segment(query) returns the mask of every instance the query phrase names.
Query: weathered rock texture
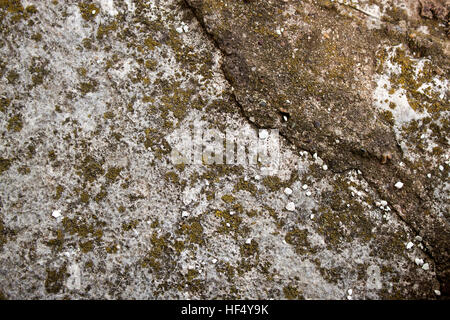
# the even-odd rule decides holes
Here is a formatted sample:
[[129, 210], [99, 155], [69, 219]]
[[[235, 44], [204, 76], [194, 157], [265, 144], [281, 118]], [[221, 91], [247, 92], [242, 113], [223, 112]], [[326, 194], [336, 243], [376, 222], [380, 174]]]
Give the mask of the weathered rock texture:
[[[438, 275], [444, 283], [450, 283], [450, 237], [448, 221], [441, 218], [448, 208], [434, 208], [435, 200], [430, 187], [432, 183], [426, 176], [429, 170], [429, 151], [421, 150], [415, 152], [415, 159], [408, 159], [397, 141], [389, 111], [381, 113], [374, 105], [376, 100], [385, 98], [373, 95], [376, 84], [372, 81], [382, 65], [386, 48], [402, 45], [407, 52], [397, 53], [401, 70], [398, 81], [405, 90], [409, 101], [417, 108], [426, 109], [432, 117], [448, 119], [447, 91], [443, 96], [429, 96], [415, 91], [437, 73], [448, 74], [448, 57], [444, 52], [448, 43], [444, 27], [435, 22], [433, 26], [437, 43], [427, 46], [415, 40], [414, 27], [423, 21], [415, 21], [391, 2], [389, 9], [404, 13], [404, 30], [398, 30], [389, 22], [379, 28], [368, 30], [362, 3], [334, 4], [330, 1], [227, 1], [187, 0], [224, 55], [223, 71], [234, 88], [235, 97], [247, 117], [260, 127], [277, 127], [291, 143], [302, 149], [319, 153], [335, 173], [354, 169], [361, 170], [365, 178], [395, 209], [399, 216], [419, 234], [423, 235], [430, 255], [437, 261]], [[429, 70], [421, 70], [420, 79], [412, 79], [408, 54], [430, 58]], [[445, 151], [448, 146], [447, 138], [438, 139], [437, 148]], [[398, 180], [406, 183], [400, 192], [394, 186]], [[448, 132], [448, 122], [437, 133]], [[391, 21], [397, 17], [387, 14], [384, 20]], [[289, 120], [283, 122], [283, 114], [289, 114]], [[439, 18], [448, 16], [447, 12]]]
[[[448, 205], [448, 77], [449, 73], [448, 2], [442, 1], [263, 1], [218, 0], [122, 1], [36, 1], [0, 0], [0, 297], [8, 299], [163, 299], [167, 298], [210, 299], [347, 299], [369, 299], [433, 299], [450, 295], [450, 233]], [[259, 127], [281, 130], [281, 173], [276, 176], [262, 176], [259, 165], [174, 165], [169, 158], [174, 139], [193, 127], [241, 130], [257, 137]], [[285, 210], [288, 202], [295, 203], [295, 211]], [[294, 190], [290, 196], [284, 193], [286, 186]], [[401, 180], [403, 188], [394, 187]]]

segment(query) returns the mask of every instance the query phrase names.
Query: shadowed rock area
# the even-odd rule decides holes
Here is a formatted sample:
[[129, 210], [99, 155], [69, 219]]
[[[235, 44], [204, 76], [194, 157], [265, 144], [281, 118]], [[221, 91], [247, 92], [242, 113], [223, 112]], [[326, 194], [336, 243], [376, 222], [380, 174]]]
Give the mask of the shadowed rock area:
[[[448, 140], [449, 2], [440, 0], [380, 1], [276, 0], [58, 1], [0, 0], [0, 299], [442, 299], [450, 295], [449, 156]], [[171, 156], [181, 136], [195, 128], [214, 129], [222, 140], [228, 129], [269, 143], [273, 151], [279, 147], [278, 172], [262, 174], [261, 163], [211, 164], [204, 154], [199, 163], [173, 163]], [[279, 129], [279, 144], [262, 129]]]
[[[428, 46], [415, 39], [414, 29], [423, 22], [415, 16], [409, 17], [407, 11], [397, 7], [395, 2], [386, 4], [392, 12], [404, 14], [403, 30], [394, 24], [396, 17], [390, 12], [373, 20], [381, 25], [373, 29], [367, 21], [368, 14], [363, 1], [346, 2], [322, 1], [226, 1], [188, 0], [204, 26], [224, 55], [223, 71], [233, 88], [236, 99], [247, 117], [259, 127], [279, 128], [286, 139], [301, 149], [320, 154], [334, 172], [341, 172], [351, 169], [359, 169], [371, 185], [389, 201], [403, 220], [419, 234], [423, 234], [431, 254], [437, 261], [439, 273], [444, 283], [449, 283], [450, 242], [448, 221], [441, 218], [447, 209], [433, 209], [434, 198], [427, 190], [430, 183], [426, 177], [429, 167], [428, 161], [414, 161], [404, 165], [408, 161], [394, 132], [395, 120], [390, 112], [375, 107], [377, 96], [372, 95], [376, 88], [375, 75], [384, 71], [380, 67], [386, 47], [402, 46], [412, 56], [426, 56], [430, 63], [426, 78], [441, 73], [448, 75], [448, 64], [446, 27], [434, 22], [437, 41], [425, 34], [422, 41], [437, 42]], [[429, 97], [414, 91], [423, 84], [404, 84], [409, 99], [436, 118], [448, 116], [447, 92], [442, 96]], [[400, 77], [407, 77], [411, 67], [403, 59]], [[448, 149], [448, 139], [439, 139], [439, 149]], [[441, 8], [432, 12], [440, 12], [439, 17], [445, 20], [449, 12]], [[400, 193], [394, 186], [397, 181], [407, 182]], [[422, 160], [430, 156], [422, 150], [414, 155]], [[427, 5], [425, 1], [420, 3], [422, 16]], [[438, 130], [448, 131], [448, 123]], [[437, 8], [437, 3], [428, 7]], [[379, 20], [386, 21], [383, 26]]]

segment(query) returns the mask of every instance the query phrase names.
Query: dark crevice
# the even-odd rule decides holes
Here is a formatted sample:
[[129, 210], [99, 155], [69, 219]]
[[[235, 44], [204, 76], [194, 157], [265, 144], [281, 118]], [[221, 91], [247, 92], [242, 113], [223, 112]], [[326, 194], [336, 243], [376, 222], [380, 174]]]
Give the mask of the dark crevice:
[[[209, 32], [201, 15], [198, 10], [189, 4], [188, 0], [183, 0], [187, 8], [189, 8], [200, 25], [204, 33], [210, 40], [214, 44], [215, 48], [225, 56], [230, 55], [229, 53], [223, 51], [217, 39]], [[383, 199], [382, 193], [377, 185], [370, 180], [365, 174], [364, 170], [358, 167], [350, 167], [343, 170], [337, 170], [333, 168], [328, 169], [335, 174], [343, 174], [352, 170], [361, 172], [361, 175], [366, 182], [376, 194], [378, 198]], [[406, 220], [395, 207], [388, 201], [389, 206], [399, 220], [403, 222], [413, 233], [415, 236], [420, 235], [419, 230]], [[240, 113], [251, 125], [257, 129], [264, 129], [259, 125], [250, 119], [243, 107], [239, 102], [234, 93], [231, 93], [232, 98], [239, 108]], [[300, 151], [307, 151], [312, 157], [315, 152], [314, 150], [299, 147], [288, 135], [281, 132], [281, 129], [279, 133], [286, 141]], [[436, 259], [433, 255], [432, 250], [427, 247], [430, 245], [423, 241], [424, 247], [422, 251], [433, 263], [437, 267]], [[221, 70], [224, 76], [224, 79], [228, 82], [231, 87], [233, 87], [232, 83], [228, 77], [223, 65], [221, 62]], [[404, 157], [403, 151], [396, 138], [396, 146], [400, 153], [403, 159]], [[442, 287], [445, 280], [440, 279], [438, 271], [436, 276]], [[380, 161], [377, 157], [373, 155], [368, 155], [375, 161]], [[323, 159], [327, 162], [331, 159]], [[443, 298], [447, 298], [444, 293]]]

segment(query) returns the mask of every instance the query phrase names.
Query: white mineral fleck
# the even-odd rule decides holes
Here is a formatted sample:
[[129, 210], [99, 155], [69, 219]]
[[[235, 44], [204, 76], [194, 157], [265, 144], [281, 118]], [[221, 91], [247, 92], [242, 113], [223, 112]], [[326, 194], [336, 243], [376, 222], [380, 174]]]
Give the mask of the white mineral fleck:
[[304, 184], [302, 187], [303, 191], [304, 190], [308, 189], [308, 185]]
[[406, 250], [407, 248], [408, 250], [412, 248], [414, 245], [412, 242], [408, 242], [406, 246]]
[[397, 189], [401, 189], [402, 188], [404, 184], [400, 181], [398, 181], [395, 185], [395, 186]]
[[435, 294], [438, 296], [442, 295], [440, 294], [442, 293], [438, 290], [434, 290]]
[[182, 217], [184, 218], [189, 216], [189, 212], [185, 211], [182, 212]]
[[54, 210], [52, 214], [53, 217], [56, 218], [60, 217], [61, 215], [61, 210]]
[[425, 270], [429, 270], [429, 265], [430, 264], [426, 263], [424, 265], [423, 263], [422, 269]]
[[353, 292], [352, 289], [349, 289], [348, 291], [348, 295], [350, 295], [351, 296]]
[[246, 244], [251, 244], [252, 239], [250, 238], [246, 240]]
[[322, 170], [326, 170], [324, 171], [328, 170], [328, 167], [325, 163], [322, 168], [324, 169]]
[[289, 202], [286, 206], [286, 210], [290, 211], [294, 211], [295, 210], [295, 206], [294, 202]]
[[423, 259], [417, 258], [416, 257], [415, 262], [418, 266], [422, 266], [424, 263]]
[[268, 131], [264, 129], [263, 129], [259, 131], [259, 138], [262, 139], [267, 139], [269, 135]]
[[312, 195], [311, 191], [307, 191], [306, 194], [306, 196], [311, 196]]
[[284, 190], [284, 193], [287, 195], [291, 195], [293, 191], [288, 187], [287, 186]]

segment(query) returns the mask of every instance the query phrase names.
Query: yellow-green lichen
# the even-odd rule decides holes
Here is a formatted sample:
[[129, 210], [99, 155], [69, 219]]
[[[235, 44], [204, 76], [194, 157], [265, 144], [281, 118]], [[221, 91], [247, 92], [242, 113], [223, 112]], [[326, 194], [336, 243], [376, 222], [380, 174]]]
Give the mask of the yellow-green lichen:
[[18, 114], [13, 116], [8, 120], [8, 124], [7, 127], [8, 131], [20, 132], [22, 130], [23, 126], [23, 120], [21, 115]]
[[229, 194], [226, 194], [221, 197], [222, 201], [224, 201], [226, 203], [230, 204], [234, 202], [235, 201], [235, 197], [233, 195]]
[[88, 21], [91, 20], [92, 20], [99, 14], [100, 10], [100, 8], [96, 5], [93, 3], [86, 2], [82, 2], [78, 4], [78, 5], [82, 18]]
[[103, 186], [102, 186], [101, 190], [95, 195], [94, 200], [98, 203], [102, 201], [107, 195], [107, 192]]
[[90, 241], [82, 242], [79, 244], [80, 248], [83, 253], [87, 253], [93, 250], [93, 248], [94, 244], [92, 240], [88, 240]]
[[89, 193], [85, 191], [83, 191], [80, 196], [80, 201], [83, 203], [88, 203], [89, 201]]
[[13, 84], [14, 85], [19, 78], [19, 74], [16, 71], [12, 70], [7, 74], [7, 76], [6, 77], [8, 81], [9, 84]]
[[283, 287], [283, 293], [286, 299], [291, 300], [303, 300], [304, 298], [297, 288], [291, 285], [290, 285]]
[[104, 170], [102, 166], [102, 163], [97, 161], [92, 157], [88, 156], [83, 159], [83, 160], [81, 164], [77, 169], [78, 169], [78, 174], [82, 176], [86, 182], [94, 182], [99, 176], [104, 174]]
[[122, 230], [127, 231], [129, 231], [135, 229], [139, 223], [139, 221], [137, 220], [130, 220], [132, 221], [122, 223]]
[[179, 232], [187, 237], [189, 242], [195, 244], [204, 244], [203, 231], [203, 227], [199, 221], [195, 219], [193, 219], [183, 222], [179, 230]]
[[30, 173], [31, 171], [31, 169], [27, 166], [22, 166], [17, 169], [18, 173], [23, 174], [21, 175], [26, 175]]
[[0, 111], [4, 113], [5, 113], [8, 107], [10, 106], [11, 100], [5, 97], [0, 97]]
[[214, 214], [216, 217], [221, 219], [221, 225], [217, 230], [217, 232], [225, 234], [227, 233], [234, 232], [236, 238], [237, 238], [240, 228], [242, 222], [242, 218], [237, 214], [233, 214], [233, 215], [227, 210], [216, 210], [215, 209]]
[[80, 82], [79, 87], [79, 89], [83, 96], [89, 93], [94, 92], [97, 90], [98, 84], [95, 80], [92, 80], [88, 82]]
[[145, 39], [144, 43], [147, 48], [147, 49], [152, 50], [154, 50], [158, 45], [159, 47], [159, 43], [150, 36]]
[[67, 269], [66, 264], [64, 264], [58, 269], [53, 269], [47, 268], [47, 277], [44, 284], [47, 293], [56, 294], [60, 292], [63, 287], [65, 278], [66, 278], [67, 274]]
[[165, 174], [165, 179], [170, 182], [176, 184], [180, 183], [179, 182], [179, 177], [177, 173], [173, 171], [170, 171]]
[[3, 172], [7, 171], [10, 167], [12, 163], [13, 162], [9, 159], [1, 158], [0, 156], [0, 175], [4, 173]]
[[264, 176], [263, 182], [264, 186], [266, 186], [270, 191], [274, 192], [280, 189], [283, 185], [279, 177], [277, 176], [266, 176], [265, 178]]
[[0, 218], [0, 248], [5, 244], [7, 240], [6, 236], [6, 232], [4, 231], [6, 231], [2, 220]]
[[116, 31], [118, 27], [118, 25], [116, 21], [112, 22], [112, 23], [104, 25], [102, 24], [98, 27], [97, 32], [97, 39], [101, 40], [102, 39], [109, 35], [112, 31]]
[[254, 240], [252, 239], [250, 243], [246, 243], [241, 246], [240, 249], [241, 256], [245, 257], [249, 257], [256, 256], [259, 254], [259, 247], [258, 243]]
[[120, 174], [120, 173], [122, 170], [122, 168], [118, 167], [109, 167], [105, 176], [109, 181], [114, 182]]
[[294, 247], [297, 254], [301, 254], [300, 255], [308, 253], [314, 253], [315, 251], [311, 246], [308, 240], [308, 231], [305, 229], [299, 229], [295, 227], [290, 231], [286, 234], [285, 239], [286, 242]]
[[60, 185], [59, 184], [56, 188], [56, 192], [54, 196], [55, 201], [56, 200], [59, 200], [61, 197], [64, 191], [64, 187]]
[[114, 119], [114, 113], [112, 111], [108, 111], [103, 114], [104, 119]]

